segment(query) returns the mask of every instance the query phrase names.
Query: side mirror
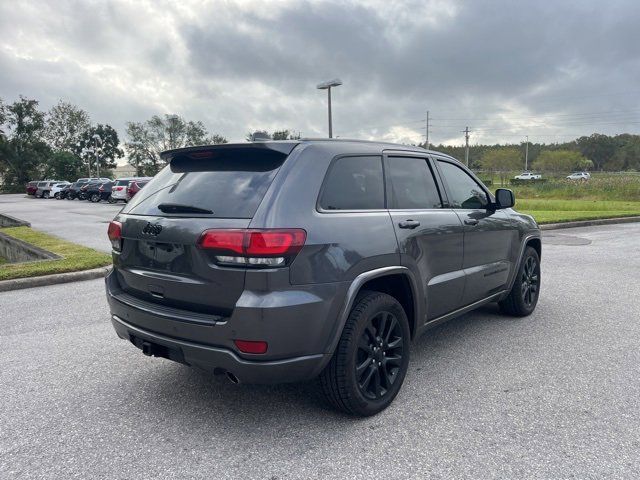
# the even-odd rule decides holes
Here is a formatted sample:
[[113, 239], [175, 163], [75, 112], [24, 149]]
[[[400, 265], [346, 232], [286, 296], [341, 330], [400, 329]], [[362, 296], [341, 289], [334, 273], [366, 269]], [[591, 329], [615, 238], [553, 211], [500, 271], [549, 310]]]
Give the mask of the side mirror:
[[496, 208], [499, 209], [512, 208], [515, 204], [515, 197], [513, 191], [508, 189], [503, 189], [501, 188], [496, 190], [495, 194], [496, 202]]

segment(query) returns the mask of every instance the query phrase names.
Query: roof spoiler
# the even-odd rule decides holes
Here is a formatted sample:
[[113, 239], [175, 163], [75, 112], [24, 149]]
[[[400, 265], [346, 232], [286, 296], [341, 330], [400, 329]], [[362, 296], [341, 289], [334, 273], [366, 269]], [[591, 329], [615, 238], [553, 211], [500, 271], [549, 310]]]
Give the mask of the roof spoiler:
[[164, 151], [160, 155], [161, 159], [169, 163], [178, 158], [183, 158], [193, 160], [203, 158], [226, 157], [230, 154], [234, 155], [259, 151], [263, 152], [268, 151], [285, 155], [289, 155], [299, 142], [295, 141], [271, 141], [261, 142], [252, 143], [220, 144], [203, 146], [189, 147]]

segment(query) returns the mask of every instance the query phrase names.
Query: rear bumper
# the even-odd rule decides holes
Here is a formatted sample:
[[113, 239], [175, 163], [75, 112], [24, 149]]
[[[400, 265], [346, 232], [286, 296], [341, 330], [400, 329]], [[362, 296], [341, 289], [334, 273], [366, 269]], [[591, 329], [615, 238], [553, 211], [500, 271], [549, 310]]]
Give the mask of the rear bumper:
[[140, 348], [140, 341], [149, 342], [155, 347], [161, 346], [154, 355], [166, 358], [217, 373], [230, 372], [241, 382], [256, 384], [283, 383], [307, 380], [317, 376], [329, 359], [326, 354], [311, 355], [272, 361], [257, 362], [243, 359], [230, 350], [195, 343], [168, 337], [147, 331], [130, 324], [112, 314], [112, 323], [119, 337], [130, 341]]
[[[238, 300], [231, 316], [225, 317], [197, 313], [159, 305], [132, 296], [123, 291], [115, 269], [106, 277], [106, 288], [113, 326], [120, 337], [143, 349], [142, 341], [161, 346], [158, 350], [159, 356], [214, 372], [228, 371], [245, 383], [281, 383], [308, 380], [318, 375], [331, 358], [331, 342], [338, 320], [338, 309], [342, 303], [347, 286], [340, 284], [289, 286], [289, 289], [258, 292], [246, 289]], [[268, 352], [263, 355], [244, 354], [236, 349], [233, 339], [260, 340], [268, 342]]]
[[123, 191], [112, 190], [111, 195], [112, 198], [115, 199], [121, 200], [125, 200], [127, 197], [126, 191], [122, 190]]

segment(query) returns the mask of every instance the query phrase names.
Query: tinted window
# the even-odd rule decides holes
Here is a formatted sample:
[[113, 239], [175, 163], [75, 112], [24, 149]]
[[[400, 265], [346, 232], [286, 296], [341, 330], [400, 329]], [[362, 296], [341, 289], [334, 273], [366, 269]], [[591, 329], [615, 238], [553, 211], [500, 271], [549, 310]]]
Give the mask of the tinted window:
[[471, 209], [486, 208], [488, 201], [486, 194], [477, 182], [466, 172], [461, 168], [451, 163], [442, 161], [438, 161], [440, 170], [446, 183], [449, 203], [452, 208]]
[[48, 185], [48, 182], [40, 182], [36, 185], [39, 187], [43, 187]]
[[351, 210], [384, 209], [384, 189], [381, 156], [360, 156], [358, 157], [342, 157], [333, 162], [326, 176], [320, 201], [321, 208], [328, 210]]
[[128, 185], [130, 181], [128, 180], [117, 180], [116, 182], [116, 186], [126, 186]]
[[389, 157], [387, 163], [388, 167], [387, 172], [390, 187], [389, 196], [390, 208], [403, 209], [428, 209], [441, 207], [441, 201], [433, 174], [426, 159], [411, 157]]
[[197, 207], [213, 211], [213, 217], [238, 218], [252, 218], [281, 165], [282, 165], [287, 155], [272, 150], [252, 151], [227, 149], [214, 151], [211, 158], [190, 159], [185, 157], [174, 158], [170, 164], [151, 180], [137, 181], [138, 186], [144, 187], [122, 211], [131, 214], [168, 216], [156, 207], [161, 204], [174, 204]]

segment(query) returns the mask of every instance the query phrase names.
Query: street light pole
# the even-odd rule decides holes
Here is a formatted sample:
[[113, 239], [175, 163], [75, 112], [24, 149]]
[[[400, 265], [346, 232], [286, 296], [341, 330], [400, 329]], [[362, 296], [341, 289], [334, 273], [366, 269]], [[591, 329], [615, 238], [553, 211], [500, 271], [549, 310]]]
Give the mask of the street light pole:
[[98, 151], [98, 145], [101, 144], [101, 138], [98, 134], [94, 134], [92, 138], [93, 138], [94, 142], [94, 151], [96, 164], [97, 178], [100, 178], [99, 162]]
[[529, 144], [528, 138], [528, 134], [526, 137], [525, 156], [525, 171], [528, 171], [528, 142]]
[[331, 93], [331, 88], [342, 85], [341, 80], [337, 79], [333, 79], [335, 80], [328, 81], [317, 85], [317, 89], [326, 89], [328, 96], [328, 134], [329, 138], [333, 138], [332, 127], [332, 116]]

